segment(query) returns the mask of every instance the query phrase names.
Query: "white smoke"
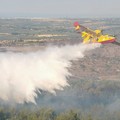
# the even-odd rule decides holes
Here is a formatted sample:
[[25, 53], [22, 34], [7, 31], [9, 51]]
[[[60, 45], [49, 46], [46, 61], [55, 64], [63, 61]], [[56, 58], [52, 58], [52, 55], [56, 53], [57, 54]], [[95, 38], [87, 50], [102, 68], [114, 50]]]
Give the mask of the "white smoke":
[[17, 103], [31, 102], [35, 103], [35, 99], [37, 96], [36, 92], [40, 89], [55, 94], [55, 90], [62, 90], [63, 88], [64, 87], [68, 85], [67, 78], [65, 78], [71, 75], [68, 71], [67, 67], [71, 67], [71, 63], [70, 60], [75, 60], [79, 58], [83, 58], [84, 56], [84, 52], [95, 48], [100, 46], [100, 44], [88, 44], [86, 45], [80, 44], [78, 45], [69, 45], [61, 47], [49, 47], [45, 50], [29, 53], [18, 53], [8, 52], [0, 53], [0, 99], [4, 101], [13, 101]]

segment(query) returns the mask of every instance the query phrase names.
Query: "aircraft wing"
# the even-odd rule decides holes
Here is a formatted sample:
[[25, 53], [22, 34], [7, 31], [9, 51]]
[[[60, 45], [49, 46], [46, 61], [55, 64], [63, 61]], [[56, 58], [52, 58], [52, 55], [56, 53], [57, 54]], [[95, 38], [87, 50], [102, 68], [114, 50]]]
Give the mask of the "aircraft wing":
[[85, 32], [89, 34], [94, 37], [98, 37], [98, 34], [94, 31], [88, 28], [81, 25], [77, 22], [74, 23], [74, 24], [76, 31], [80, 33]]
[[83, 31], [92, 35], [93, 36], [97, 36], [97, 34], [92, 30], [88, 28], [81, 25], [79, 25], [82, 32], [83, 32]]

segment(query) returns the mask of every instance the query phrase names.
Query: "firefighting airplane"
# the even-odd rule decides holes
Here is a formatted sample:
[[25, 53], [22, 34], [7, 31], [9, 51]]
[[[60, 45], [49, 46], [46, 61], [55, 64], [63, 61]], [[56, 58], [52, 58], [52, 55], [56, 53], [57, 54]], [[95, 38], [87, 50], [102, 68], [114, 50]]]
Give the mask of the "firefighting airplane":
[[120, 45], [120, 43], [117, 42], [115, 37], [110, 35], [103, 35], [101, 30], [92, 30], [81, 25], [77, 22], [74, 22], [74, 26], [76, 31], [81, 34], [81, 36], [83, 39], [83, 43], [86, 43], [84, 44], [89, 43], [102, 43], [100, 44], [112, 43], [118, 45]]

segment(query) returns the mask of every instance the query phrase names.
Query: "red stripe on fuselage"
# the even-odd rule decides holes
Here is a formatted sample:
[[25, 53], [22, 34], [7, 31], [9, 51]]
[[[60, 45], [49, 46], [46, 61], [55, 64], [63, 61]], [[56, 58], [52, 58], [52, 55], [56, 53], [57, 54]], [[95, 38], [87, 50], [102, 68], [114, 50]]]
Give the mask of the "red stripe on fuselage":
[[115, 42], [116, 40], [117, 39], [113, 39], [109, 40], [100, 42], [99, 43], [103, 44]]

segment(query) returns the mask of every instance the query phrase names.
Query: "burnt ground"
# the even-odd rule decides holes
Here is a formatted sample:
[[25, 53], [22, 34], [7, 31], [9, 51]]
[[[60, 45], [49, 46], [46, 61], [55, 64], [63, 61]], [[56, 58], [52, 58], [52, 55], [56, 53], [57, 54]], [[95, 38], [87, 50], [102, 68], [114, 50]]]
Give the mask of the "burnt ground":
[[98, 79], [111, 80], [120, 80], [120, 46], [119, 46], [112, 44], [105, 44], [107, 45], [102, 45], [101, 47], [91, 51], [84, 53], [87, 55], [82, 59], [77, 60], [79, 61], [72, 61], [72, 69], [71, 67], [70, 71], [74, 76], [81, 77], [97, 77]]

